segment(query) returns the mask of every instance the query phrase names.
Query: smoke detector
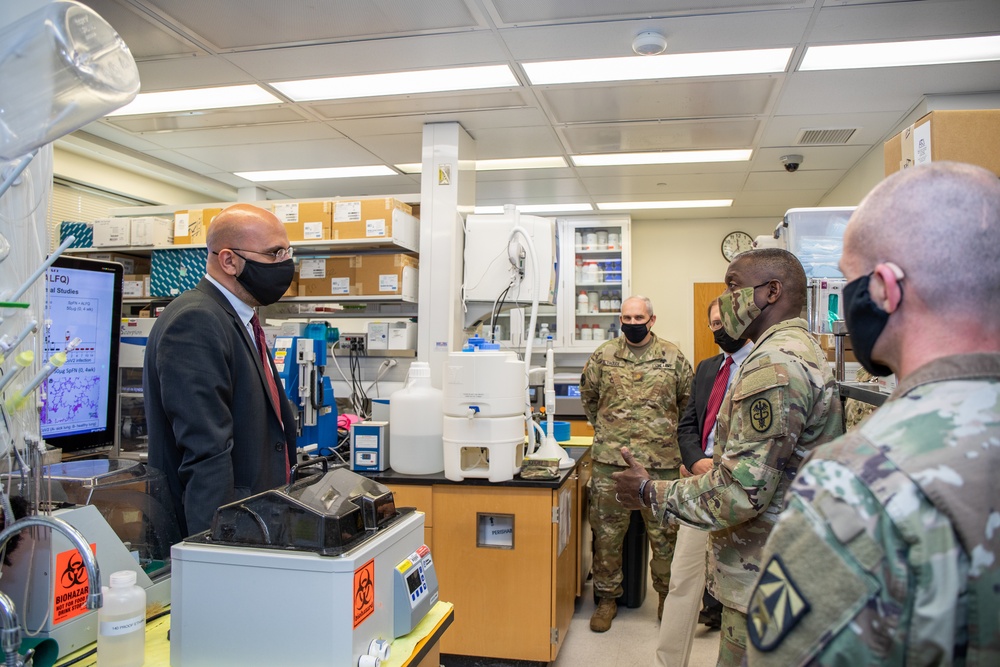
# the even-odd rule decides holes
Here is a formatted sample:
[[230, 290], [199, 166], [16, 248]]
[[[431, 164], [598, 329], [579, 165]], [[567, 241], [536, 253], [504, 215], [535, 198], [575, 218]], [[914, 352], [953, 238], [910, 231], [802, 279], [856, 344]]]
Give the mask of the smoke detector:
[[666, 38], [660, 33], [653, 31], [645, 31], [636, 36], [632, 43], [632, 48], [635, 53], [639, 55], [658, 55], [662, 53], [666, 50], [667, 42]]

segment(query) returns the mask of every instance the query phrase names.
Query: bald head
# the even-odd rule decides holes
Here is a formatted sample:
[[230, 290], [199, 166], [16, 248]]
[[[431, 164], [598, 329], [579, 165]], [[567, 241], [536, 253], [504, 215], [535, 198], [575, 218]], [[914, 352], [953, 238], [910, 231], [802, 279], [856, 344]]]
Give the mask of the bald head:
[[224, 209], [211, 223], [207, 232], [206, 243], [210, 252], [217, 252], [223, 248], [244, 248], [258, 235], [279, 230], [284, 233], [283, 225], [272, 213], [261, 208], [250, 204], [235, 204]]
[[745, 278], [751, 280], [747, 285], [755, 285], [772, 280], [778, 280], [782, 286], [782, 310], [794, 315], [798, 314], [806, 305], [806, 294], [807, 286], [805, 273], [799, 260], [790, 252], [777, 248], [761, 248], [743, 252], [732, 262], [731, 267], [738, 267]]
[[976, 313], [1000, 321], [1000, 313], [992, 306], [1000, 295], [1000, 262], [996, 259], [1000, 244], [1000, 180], [989, 171], [972, 165], [946, 162], [935, 162], [899, 172], [885, 179], [866, 196], [852, 216], [845, 233], [843, 263], [846, 275], [865, 275], [881, 262], [894, 262], [904, 271], [904, 284], [917, 292], [923, 301], [944, 312]]
[[237, 278], [242, 272], [248, 257], [258, 262], [274, 261], [268, 255], [289, 246], [288, 238], [283, 223], [270, 212], [251, 204], [236, 204], [225, 209], [210, 223], [207, 233], [206, 242], [209, 251], [206, 263], [206, 272], [236, 296], [252, 307], [260, 304], [240, 283]]

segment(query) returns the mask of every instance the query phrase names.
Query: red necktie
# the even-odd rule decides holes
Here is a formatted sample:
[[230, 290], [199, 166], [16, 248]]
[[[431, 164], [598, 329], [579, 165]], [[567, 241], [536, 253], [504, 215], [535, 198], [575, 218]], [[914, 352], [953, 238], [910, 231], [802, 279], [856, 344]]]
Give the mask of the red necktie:
[[702, 447], [704, 452], [707, 448], [707, 443], [708, 437], [714, 427], [727, 387], [733, 361], [731, 356], [726, 358], [716, 375], [707, 406], [702, 438]]
[[[257, 348], [263, 368], [270, 394], [271, 401], [283, 430], [278, 389], [272, 372], [270, 356], [268, 350], [265, 335], [262, 328], [257, 314], [255, 313], [250, 320], [253, 331]], [[285, 456], [286, 483], [289, 477], [288, 459]]]

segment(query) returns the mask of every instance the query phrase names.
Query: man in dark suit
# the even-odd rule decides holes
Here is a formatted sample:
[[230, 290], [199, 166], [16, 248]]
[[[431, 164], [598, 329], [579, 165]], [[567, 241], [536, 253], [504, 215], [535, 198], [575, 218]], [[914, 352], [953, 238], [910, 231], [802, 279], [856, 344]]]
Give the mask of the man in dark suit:
[[[682, 525], [678, 531], [677, 545], [671, 566], [670, 589], [665, 604], [655, 662], [656, 667], [674, 667], [686, 665], [691, 648], [697, 618], [714, 630], [721, 626], [722, 605], [705, 590], [706, 569], [707, 532]], [[729, 358], [733, 361], [727, 365], [725, 376], [719, 378], [719, 390], [724, 391], [753, 346], [747, 339], [736, 340], [727, 336], [723, 328], [718, 299], [711, 301], [708, 311], [709, 326], [717, 343], [724, 352], [700, 362], [695, 371], [691, 389], [691, 398], [678, 424], [678, 439], [683, 465], [681, 469], [682, 478], [710, 471], [713, 464], [715, 414], [707, 425], [710, 404], [717, 414], [723, 395], [712, 396], [720, 370]]]
[[149, 465], [164, 472], [183, 536], [208, 530], [217, 507], [284, 484], [295, 455], [295, 413], [282, 390], [254, 308], [276, 302], [289, 286], [294, 272], [285, 226], [270, 212], [244, 203], [228, 207], [213, 220], [207, 234], [208, 257], [205, 276], [196, 287], [175, 299], [158, 319], [149, 335], [144, 364], [144, 397], [149, 436]]

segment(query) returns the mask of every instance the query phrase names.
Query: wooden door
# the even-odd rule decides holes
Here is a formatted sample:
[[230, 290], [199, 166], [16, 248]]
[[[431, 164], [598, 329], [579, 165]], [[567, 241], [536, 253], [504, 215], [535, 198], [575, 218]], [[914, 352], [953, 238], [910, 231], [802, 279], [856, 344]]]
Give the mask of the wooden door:
[[721, 282], [712, 282], [708, 283], [693, 283], [693, 315], [694, 353], [695, 359], [691, 362], [694, 368], [703, 360], [720, 353], [708, 325], [707, 310], [711, 301], [721, 295], [725, 289], [725, 284]]

